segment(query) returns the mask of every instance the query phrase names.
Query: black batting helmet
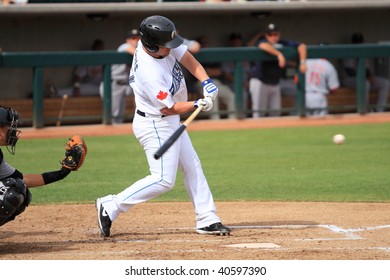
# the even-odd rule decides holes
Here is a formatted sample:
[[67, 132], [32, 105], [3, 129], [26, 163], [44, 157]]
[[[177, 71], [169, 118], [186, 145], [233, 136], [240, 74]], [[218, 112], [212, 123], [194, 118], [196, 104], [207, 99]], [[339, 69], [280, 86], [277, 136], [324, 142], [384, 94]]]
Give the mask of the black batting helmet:
[[165, 17], [156, 15], [145, 18], [139, 27], [140, 33], [141, 41], [147, 50], [154, 53], [158, 51], [159, 47], [160, 46], [172, 49], [180, 46], [183, 42], [183, 38], [177, 34], [175, 25], [172, 21]]
[[15, 154], [15, 145], [19, 138], [20, 130], [17, 130], [18, 125], [22, 124], [21, 123], [20, 116], [18, 112], [12, 108], [0, 106], [0, 127], [10, 127], [7, 134], [7, 140], [6, 138], [7, 147], [8, 151], [12, 154]]

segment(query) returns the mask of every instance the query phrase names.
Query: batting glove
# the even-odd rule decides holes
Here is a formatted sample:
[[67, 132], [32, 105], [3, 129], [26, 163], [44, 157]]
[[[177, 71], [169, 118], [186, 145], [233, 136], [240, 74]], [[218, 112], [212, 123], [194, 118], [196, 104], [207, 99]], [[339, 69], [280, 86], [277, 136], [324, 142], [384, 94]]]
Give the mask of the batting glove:
[[209, 111], [211, 110], [213, 106], [213, 102], [211, 98], [210, 97], [206, 97], [206, 98], [196, 100], [194, 103], [194, 107], [197, 108], [200, 106], [204, 106], [202, 108], [202, 111]]
[[214, 101], [218, 94], [218, 89], [210, 78], [206, 80], [202, 82], [203, 89], [203, 93], [204, 97], [210, 97]]

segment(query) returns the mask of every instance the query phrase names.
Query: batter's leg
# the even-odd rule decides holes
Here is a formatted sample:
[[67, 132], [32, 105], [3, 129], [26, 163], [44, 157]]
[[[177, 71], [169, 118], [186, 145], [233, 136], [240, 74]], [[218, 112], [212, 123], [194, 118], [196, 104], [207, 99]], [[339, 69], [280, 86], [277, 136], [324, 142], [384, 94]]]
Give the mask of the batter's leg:
[[211, 191], [202, 169], [201, 163], [197, 154], [193, 147], [187, 132], [185, 131], [182, 136], [179, 164], [183, 174], [184, 182], [187, 192], [194, 206], [196, 217], [196, 228], [202, 228], [208, 226], [214, 223], [220, 222], [220, 218], [216, 214], [216, 209]]
[[162, 126], [152, 120], [136, 115], [133, 125], [135, 135], [144, 149], [147, 159], [149, 165], [150, 175], [147, 176], [137, 181], [121, 192], [115, 195], [109, 195], [100, 199], [103, 206], [111, 220], [114, 221], [120, 213], [128, 211], [134, 205], [150, 200], [170, 190], [174, 185], [176, 178], [178, 166], [178, 160], [181, 144], [181, 139], [179, 138], [164, 155], [158, 160], [154, 160], [154, 154], [161, 144], [172, 132], [172, 126], [162, 124]]

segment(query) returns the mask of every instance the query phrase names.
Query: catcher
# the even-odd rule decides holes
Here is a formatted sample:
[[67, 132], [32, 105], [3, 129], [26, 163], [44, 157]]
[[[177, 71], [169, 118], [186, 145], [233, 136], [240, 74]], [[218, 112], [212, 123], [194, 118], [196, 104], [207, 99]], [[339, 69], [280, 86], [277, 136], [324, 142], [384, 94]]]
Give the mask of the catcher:
[[[40, 174], [23, 174], [18, 170], [7, 163], [5, 160], [2, 150], [0, 148], [0, 226], [10, 221], [15, 219], [15, 217], [23, 212], [32, 200], [32, 196], [28, 188], [46, 185], [63, 179], [72, 171], [78, 170], [83, 164], [87, 151], [87, 147], [84, 141], [79, 135], [75, 135], [66, 143], [64, 160], [60, 161], [61, 167], [58, 171], [47, 172]], [[19, 138], [20, 130], [17, 129], [21, 122], [19, 113], [15, 110], [11, 108], [0, 106], [0, 146], [6, 146], [8, 151], [12, 154], [15, 154], [15, 146]]]

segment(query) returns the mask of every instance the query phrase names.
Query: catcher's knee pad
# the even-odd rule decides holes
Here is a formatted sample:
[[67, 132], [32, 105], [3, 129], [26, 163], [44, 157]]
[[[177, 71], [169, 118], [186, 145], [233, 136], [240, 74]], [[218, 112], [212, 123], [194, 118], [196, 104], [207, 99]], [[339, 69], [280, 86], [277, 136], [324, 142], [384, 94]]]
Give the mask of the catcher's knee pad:
[[31, 194], [26, 187], [23, 181], [20, 179], [9, 178], [0, 182], [0, 225], [14, 219], [18, 214], [22, 213], [31, 201]]

